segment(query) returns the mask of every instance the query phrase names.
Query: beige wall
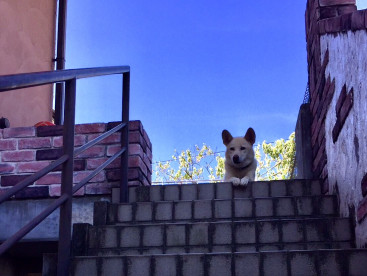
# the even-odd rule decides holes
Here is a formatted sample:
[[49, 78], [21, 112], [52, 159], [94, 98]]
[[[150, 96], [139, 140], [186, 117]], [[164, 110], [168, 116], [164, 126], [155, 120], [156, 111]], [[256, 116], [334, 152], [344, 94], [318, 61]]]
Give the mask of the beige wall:
[[[55, 43], [56, 0], [0, 0], [0, 75], [53, 70], [53, 63]], [[30, 126], [40, 121], [51, 120], [52, 116], [52, 86], [43, 86], [26, 89], [0, 93], [0, 117], [5, 117], [9, 119], [11, 127], [26, 126]]]

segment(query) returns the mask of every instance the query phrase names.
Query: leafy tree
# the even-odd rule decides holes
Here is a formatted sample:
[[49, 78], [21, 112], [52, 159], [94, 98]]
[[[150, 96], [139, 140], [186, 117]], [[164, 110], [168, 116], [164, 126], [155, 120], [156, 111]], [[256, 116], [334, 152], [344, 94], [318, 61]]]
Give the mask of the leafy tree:
[[256, 180], [261, 180], [290, 179], [294, 176], [295, 162], [295, 134], [294, 132], [290, 135], [288, 140], [280, 139], [272, 143], [266, 143], [264, 140], [260, 146], [260, 144], [255, 147], [255, 156], [258, 161], [258, 165], [256, 173]]
[[[178, 182], [206, 180], [213, 180], [222, 178], [224, 174], [224, 159], [218, 153], [214, 153], [212, 149], [204, 143], [201, 148], [195, 144], [194, 150], [187, 149], [179, 153], [175, 152], [171, 160], [163, 162], [158, 162], [155, 171], [156, 182]], [[214, 161], [216, 161], [216, 165], [214, 166]]]
[[[224, 157], [222, 157], [223, 152], [214, 152], [208, 145], [204, 144], [201, 148], [195, 144], [194, 150], [187, 149], [178, 154], [177, 150], [170, 161], [158, 162], [155, 169], [155, 182], [194, 182], [207, 180], [212, 181], [218, 181], [224, 178]], [[290, 179], [294, 174], [295, 152], [295, 132], [290, 135], [288, 140], [280, 139], [272, 143], [267, 143], [264, 140], [261, 145], [259, 143], [254, 149], [256, 158], [258, 161], [258, 165], [256, 173], [256, 180]]]

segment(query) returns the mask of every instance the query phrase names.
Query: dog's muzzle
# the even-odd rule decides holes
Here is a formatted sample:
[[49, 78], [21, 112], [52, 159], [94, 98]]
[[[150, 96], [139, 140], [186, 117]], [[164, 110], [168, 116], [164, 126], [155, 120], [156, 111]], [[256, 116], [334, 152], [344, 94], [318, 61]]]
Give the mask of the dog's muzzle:
[[233, 158], [232, 157], [234, 163], [237, 164], [241, 163], [240, 160], [239, 156], [238, 155], [234, 155]]

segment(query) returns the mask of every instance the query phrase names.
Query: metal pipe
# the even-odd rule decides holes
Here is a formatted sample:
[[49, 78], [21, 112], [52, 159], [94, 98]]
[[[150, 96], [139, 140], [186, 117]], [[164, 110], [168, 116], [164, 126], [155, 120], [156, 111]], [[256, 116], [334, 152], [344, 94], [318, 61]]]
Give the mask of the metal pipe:
[[[56, 61], [56, 70], [61, 70], [65, 68], [65, 58], [66, 36], [66, 29], [67, 7], [67, 0], [58, 0], [58, 15], [57, 38], [57, 53], [55, 61]], [[63, 116], [64, 98], [65, 97], [64, 92], [64, 83], [57, 83], [55, 89], [55, 125], [62, 125], [64, 120]]]
[[66, 35], [66, 29], [67, 7], [67, 0], [59, 0], [58, 3], [59, 3], [58, 8], [58, 16], [57, 37], [57, 55], [55, 60], [56, 62], [56, 68], [57, 70], [61, 70], [65, 68], [65, 57]]

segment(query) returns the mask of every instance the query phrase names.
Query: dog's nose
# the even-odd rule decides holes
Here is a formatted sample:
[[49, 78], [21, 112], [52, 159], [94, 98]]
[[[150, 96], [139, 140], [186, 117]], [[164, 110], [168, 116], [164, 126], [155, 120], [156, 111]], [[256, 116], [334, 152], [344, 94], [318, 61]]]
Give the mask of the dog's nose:
[[239, 156], [238, 155], [234, 155], [233, 158], [233, 162], [236, 163], [240, 163]]

